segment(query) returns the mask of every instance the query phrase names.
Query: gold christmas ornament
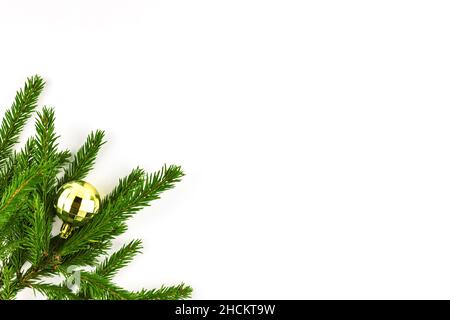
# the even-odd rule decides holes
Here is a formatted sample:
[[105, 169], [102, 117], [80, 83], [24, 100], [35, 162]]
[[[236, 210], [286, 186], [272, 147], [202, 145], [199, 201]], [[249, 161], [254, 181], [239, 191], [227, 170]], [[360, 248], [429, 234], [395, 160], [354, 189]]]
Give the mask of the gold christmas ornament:
[[100, 197], [98, 192], [94, 186], [84, 181], [73, 181], [65, 184], [58, 190], [57, 197], [57, 201], [55, 205], [56, 212], [58, 216], [63, 222], [60, 232], [60, 237], [66, 239], [70, 236], [74, 228], [81, 226], [88, 222], [99, 210], [100, 204]]

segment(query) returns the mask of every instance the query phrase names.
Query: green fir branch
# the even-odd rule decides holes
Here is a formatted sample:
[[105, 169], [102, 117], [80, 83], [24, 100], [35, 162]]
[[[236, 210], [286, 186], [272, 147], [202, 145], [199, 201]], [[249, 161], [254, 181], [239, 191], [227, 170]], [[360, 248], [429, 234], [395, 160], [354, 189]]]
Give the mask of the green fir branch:
[[81, 180], [85, 178], [89, 172], [93, 168], [98, 153], [101, 147], [106, 141], [104, 140], [105, 134], [103, 130], [97, 130], [97, 131], [90, 133], [82, 147], [78, 150], [73, 160], [65, 171], [63, 177], [60, 179], [58, 184], [61, 185], [67, 182], [75, 180]]
[[128, 300], [132, 299], [132, 295], [126, 290], [120, 287], [113, 283], [107, 278], [95, 273], [81, 271], [80, 274], [81, 285], [79, 293], [84, 299], [114, 300]]
[[51, 236], [51, 220], [45, 209], [45, 203], [41, 201], [39, 196], [35, 195], [29, 206], [29, 211], [25, 216], [28, 223], [25, 226], [25, 237], [23, 246], [27, 250], [30, 261], [33, 265], [38, 265], [44, 257], [45, 258], [49, 253], [49, 248]]
[[111, 279], [116, 275], [118, 271], [128, 265], [139, 252], [140, 254], [143, 248], [141, 240], [134, 240], [129, 243], [114, 253], [97, 267], [95, 273], [101, 276], [106, 278]]
[[132, 298], [136, 300], [176, 300], [187, 299], [191, 298], [192, 292], [193, 291], [191, 287], [184, 284], [182, 284], [175, 286], [163, 286], [158, 289], [147, 290], [143, 290], [136, 292], [131, 293]]
[[27, 121], [35, 110], [37, 106], [37, 100], [44, 87], [45, 83], [42, 78], [36, 75], [27, 79], [23, 89], [19, 90], [16, 94], [15, 100], [10, 109], [6, 111], [0, 127], [0, 167], [2, 167], [7, 158], [11, 155], [12, 150], [14, 146], [18, 141], [20, 135]]
[[3, 190], [11, 181], [14, 175], [30, 167], [33, 163], [33, 154], [32, 154], [34, 143], [34, 138], [29, 138], [26, 143], [22, 150], [19, 152], [14, 151], [9, 158], [5, 161], [4, 166], [0, 168], [0, 186]]
[[14, 273], [14, 269], [8, 265], [4, 265], [1, 269], [1, 277], [0, 279], [2, 284], [0, 292], [0, 300], [6, 300], [13, 299], [15, 296], [15, 291], [13, 287]]
[[28, 196], [28, 193], [34, 190], [33, 188], [39, 183], [38, 177], [40, 173], [39, 167], [32, 167], [25, 170], [13, 178], [9, 186], [8, 185], [4, 191], [0, 200], [0, 231], [8, 223], [11, 218], [18, 210], [24, 203]]
[[35, 142], [35, 147], [34, 158], [37, 163], [42, 163], [52, 158], [56, 157], [58, 144], [57, 141], [58, 137], [55, 132], [55, 114], [53, 108], [44, 107], [41, 112], [37, 112], [37, 120], [35, 124], [36, 135]]

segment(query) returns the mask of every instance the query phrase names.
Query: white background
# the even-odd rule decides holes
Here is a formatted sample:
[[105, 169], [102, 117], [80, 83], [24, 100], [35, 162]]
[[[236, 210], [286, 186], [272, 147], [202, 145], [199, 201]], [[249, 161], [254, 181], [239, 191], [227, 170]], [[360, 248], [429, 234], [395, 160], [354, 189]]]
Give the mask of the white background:
[[[450, 18], [449, 1], [231, 1], [105, 1], [32, 1], [0, 1], [0, 105], [7, 107], [27, 76], [38, 73], [49, 82], [40, 103], [56, 107], [61, 146], [76, 150], [91, 129], [106, 129], [108, 141], [89, 180], [104, 195], [137, 164], [152, 172], [165, 163], [181, 164], [187, 175], [184, 181], [149, 208], [139, 213], [130, 223], [130, 230], [117, 241], [117, 246], [138, 237], [145, 243], [145, 252], [120, 274], [116, 282], [130, 289], [183, 282], [195, 287], [194, 299], [289, 298], [450, 298]], [[19, 298], [34, 298], [31, 292], [23, 292]]]

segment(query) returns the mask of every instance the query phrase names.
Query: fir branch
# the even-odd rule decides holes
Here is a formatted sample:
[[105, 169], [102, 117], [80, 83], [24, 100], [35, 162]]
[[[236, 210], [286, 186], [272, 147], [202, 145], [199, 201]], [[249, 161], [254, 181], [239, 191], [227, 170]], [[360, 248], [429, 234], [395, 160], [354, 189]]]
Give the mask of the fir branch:
[[28, 78], [23, 89], [19, 90], [16, 94], [15, 100], [10, 109], [6, 110], [0, 129], [0, 167], [2, 167], [7, 158], [11, 155], [12, 149], [17, 142], [26, 122], [35, 110], [37, 106], [37, 100], [45, 84], [44, 80], [38, 76], [35, 76]]
[[151, 201], [159, 199], [162, 192], [173, 188], [177, 182], [179, 182], [184, 175], [180, 166], [172, 165], [168, 167], [164, 165], [161, 170], [145, 176], [143, 176], [128, 188], [119, 185], [117, 189], [112, 192], [113, 196], [105, 198], [102, 204], [104, 207], [104, 211], [108, 212], [117, 217], [127, 218], [143, 208], [149, 205]]
[[101, 207], [105, 207], [121, 200], [128, 193], [133, 191], [131, 190], [135, 190], [142, 184], [145, 179], [146, 174], [144, 170], [138, 167], [133, 169], [129, 175], [123, 178], [119, 179], [118, 185], [106, 196], [103, 198], [102, 202]]
[[46, 211], [44, 202], [40, 201], [40, 197], [35, 195], [29, 207], [31, 211], [24, 217], [26, 217], [28, 224], [25, 225], [25, 232], [24, 247], [28, 253], [30, 261], [33, 265], [38, 265], [41, 260], [49, 254], [49, 247], [51, 235], [51, 220], [47, 214]]
[[[56, 159], [61, 160], [58, 158], [57, 141], [58, 137], [55, 132], [55, 117], [54, 110], [45, 106], [40, 113], [38, 112], [35, 124], [36, 133], [35, 144], [34, 160], [36, 164], [41, 164], [47, 162], [51, 159]], [[57, 162], [55, 160], [55, 166], [49, 171], [47, 175], [43, 176], [39, 185], [39, 192], [44, 203], [47, 203], [46, 199], [50, 191], [53, 187], [59, 167]]]
[[26, 142], [25, 145], [19, 153], [18, 152], [17, 159], [17, 168], [18, 170], [22, 170], [32, 165], [34, 157], [33, 158], [35, 147], [35, 141], [34, 137], [30, 137]]
[[13, 286], [14, 273], [14, 269], [12, 267], [5, 265], [7, 266], [2, 266], [1, 271], [1, 275], [2, 275], [1, 279], [2, 287], [0, 293], [0, 300], [2, 300], [13, 299], [15, 296], [15, 292]]
[[12, 267], [20, 273], [21, 268], [25, 261], [26, 257], [26, 253], [23, 248], [24, 234], [24, 211], [26, 211], [26, 201], [25, 199], [24, 205], [19, 207], [14, 214], [14, 218], [9, 221], [0, 233], [5, 234], [8, 243], [11, 242], [19, 242], [21, 246], [15, 246], [13, 250], [10, 251], [7, 262]]
[[45, 211], [50, 211], [51, 207], [46, 199], [53, 199], [56, 194], [56, 189], [57, 175], [61, 168], [65, 166], [72, 154], [67, 150], [62, 152], [58, 151], [58, 137], [55, 131], [55, 114], [53, 109], [48, 107], [44, 107], [41, 112], [38, 112], [35, 124], [36, 134], [34, 141], [34, 145], [33, 162], [39, 165], [48, 162], [52, 162], [53, 166], [48, 168], [47, 174], [41, 178], [41, 182], [38, 187], [38, 191], [45, 206]]
[[81, 286], [79, 295], [88, 299], [113, 300], [128, 300], [132, 299], [132, 295], [127, 291], [111, 282], [110, 280], [99, 275], [95, 273], [81, 271], [80, 274]]
[[191, 298], [192, 292], [193, 291], [191, 287], [184, 284], [181, 284], [176, 286], [168, 286], [170, 287], [163, 286], [158, 289], [146, 290], [142, 290], [138, 292], [132, 292], [131, 295], [132, 299], [139, 300], [175, 300], [186, 299]]
[[134, 240], [129, 243], [114, 253], [97, 267], [95, 273], [101, 276], [106, 278], [111, 279], [115, 276], [120, 269], [128, 265], [138, 253], [140, 253], [142, 249], [142, 242], [139, 240]]
[[32, 152], [34, 144], [34, 138], [29, 138], [24, 146], [20, 152], [13, 152], [0, 169], [0, 187], [3, 189], [9, 184], [14, 174], [22, 171], [32, 165], [33, 155], [32, 157]]
[[35, 144], [36, 150], [34, 153], [34, 158], [37, 163], [41, 163], [46, 161], [51, 158], [56, 156], [57, 152], [57, 141], [58, 137], [55, 132], [55, 116], [53, 108], [44, 107], [41, 112], [37, 112], [37, 120], [35, 124], [36, 133]]
[[80, 295], [85, 299], [120, 300], [172, 300], [187, 299], [191, 297], [192, 293], [192, 288], [183, 284], [175, 286], [163, 286], [159, 289], [143, 290], [136, 292], [130, 292], [116, 285], [107, 278], [102, 277], [96, 273], [82, 272], [80, 277], [81, 281]]
[[161, 194], [165, 191], [172, 189], [176, 183], [180, 182], [184, 174], [180, 166], [172, 165], [168, 167], [165, 165], [159, 171], [146, 175], [141, 182], [136, 184], [135, 188], [127, 189], [123, 189], [121, 193], [117, 194], [116, 198], [106, 198], [102, 205], [106, 206], [104, 211], [111, 215], [110, 219], [115, 222], [111, 236], [117, 236], [127, 231], [126, 220], [137, 212], [145, 207], [150, 206], [152, 201], [159, 199]]
[[81, 180], [85, 178], [89, 172], [93, 168], [98, 153], [101, 147], [106, 141], [104, 140], [105, 134], [103, 130], [97, 130], [97, 131], [90, 133], [82, 147], [78, 150], [73, 160], [65, 171], [63, 177], [59, 181], [58, 185], [60, 186], [65, 183], [74, 180]]
[[105, 241], [103, 242], [91, 242], [87, 244], [85, 249], [79, 250], [71, 254], [67, 254], [61, 257], [61, 263], [60, 267], [64, 269], [74, 265], [79, 266], [91, 266], [95, 267], [99, 265], [99, 257], [106, 255], [111, 248], [112, 244], [111, 241]]
[[16, 213], [17, 209], [23, 203], [24, 199], [28, 194], [28, 192], [32, 191], [34, 186], [39, 182], [38, 178], [40, 171], [38, 167], [32, 167], [25, 170], [14, 177], [10, 184], [3, 192], [2, 196], [0, 200], [0, 231], [10, 219], [13, 214]]

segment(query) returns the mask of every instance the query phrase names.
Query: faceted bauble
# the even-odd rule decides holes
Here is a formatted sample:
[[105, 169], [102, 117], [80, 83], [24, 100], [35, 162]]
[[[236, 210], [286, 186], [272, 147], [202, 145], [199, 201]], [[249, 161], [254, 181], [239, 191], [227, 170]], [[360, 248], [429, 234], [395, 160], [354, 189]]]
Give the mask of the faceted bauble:
[[56, 203], [55, 206], [57, 216], [64, 222], [61, 228], [60, 234], [61, 238], [68, 238], [73, 230], [73, 229], [83, 225], [91, 219], [99, 211], [100, 203], [100, 197], [98, 192], [94, 186], [84, 181], [73, 181], [65, 184], [58, 190]]

